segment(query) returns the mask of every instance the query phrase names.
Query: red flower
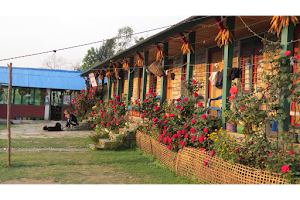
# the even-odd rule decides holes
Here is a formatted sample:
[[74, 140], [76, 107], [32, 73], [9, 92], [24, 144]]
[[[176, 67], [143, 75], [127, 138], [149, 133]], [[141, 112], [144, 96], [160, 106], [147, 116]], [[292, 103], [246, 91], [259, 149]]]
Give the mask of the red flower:
[[205, 151], [205, 148], [202, 147], [201, 149], [200, 147], [200, 151]]
[[191, 83], [196, 84], [196, 80], [192, 80], [194, 81]]
[[285, 55], [288, 56], [291, 54], [291, 50], [290, 52], [289, 50], [285, 52]]
[[167, 147], [169, 151], [170, 149], [171, 151], [172, 146], [170, 145]]
[[93, 117], [91, 115], [88, 117]]
[[96, 124], [92, 124], [92, 127], [96, 126], [94, 125]]
[[290, 169], [289, 166], [285, 165], [284, 164], [281, 168], [281, 170], [283, 173], [287, 173]]
[[116, 100], [120, 100], [120, 96], [116, 96]]
[[241, 157], [238, 157], [238, 161], [242, 160], [241, 159]]
[[131, 110], [134, 110], [133, 106], [132, 108], [131, 106]]
[[196, 136], [193, 136], [191, 139], [192, 143], [193, 142], [196, 140]]
[[205, 128], [202, 130], [206, 133], [208, 133], [208, 129], [206, 128]]
[[186, 143], [184, 141], [180, 141], [180, 144], [183, 146], [185, 146]]
[[186, 129], [188, 125], [186, 124], [184, 124], [184, 126]]
[[180, 109], [181, 110], [183, 110], [184, 109], [183, 105]]
[[198, 94], [196, 93], [194, 93], [194, 97], [198, 97]]
[[215, 116], [210, 116], [213, 118], [215, 118]]
[[179, 105], [177, 105], [176, 108], [177, 110], [179, 107]]
[[250, 140], [249, 145], [252, 145], [253, 143], [253, 141], [251, 141]]
[[202, 107], [203, 105], [202, 101], [201, 103], [198, 104], [199, 107]]
[[160, 107], [155, 107], [154, 110], [157, 111], [158, 111]]
[[291, 155], [294, 154], [294, 151], [290, 150], [292, 151], [289, 151], [290, 156]]
[[173, 113], [168, 116], [170, 117], [175, 117], [175, 113], [174, 115]]
[[202, 114], [201, 118], [202, 117], [204, 119], [208, 118], [207, 117], [206, 114]]
[[272, 156], [272, 152], [269, 152], [269, 155]]
[[295, 59], [299, 59], [300, 57], [298, 54], [297, 56], [296, 54]]
[[164, 124], [168, 123], [168, 120], [166, 120], [162, 123]]
[[153, 89], [151, 89], [147, 92], [150, 93], [154, 92], [153, 91]]
[[185, 134], [187, 132], [184, 130], [182, 130], [182, 134]]
[[193, 124], [197, 123], [196, 122], [196, 120], [194, 119], [190, 122]]
[[166, 115], [164, 115], [163, 118], [164, 119], [168, 116]]
[[211, 151], [210, 154], [212, 156], [214, 156], [215, 152], [213, 151]]
[[184, 99], [184, 101], [187, 101], [188, 100], [186, 96]]
[[168, 142], [168, 138], [166, 136], [163, 140], [163, 143], [167, 143]]
[[197, 131], [193, 128], [191, 128], [190, 131], [191, 133], [195, 133]]
[[230, 94], [232, 95], [236, 95], [238, 91], [238, 87], [236, 86], [232, 87], [231, 88], [229, 91]]
[[185, 134], [184, 138], [189, 138], [189, 134], [187, 134], [189, 133]]
[[201, 135], [198, 139], [198, 140], [201, 144], [204, 140], [204, 135]]
[[154, 118], [153, 121], [155, 124], [158, 120], [158, 118]]
[[204, 166], [208, 165], [207, 164], [206, 160], [205, 162], [204, 160]]
[[234, 96], [230, 96], [229, 99], [229, 101], [232, 101], [235, 97]]
[[179, 129], [177, 132], [178, 136], [179, 135], [182, 133]]
[[172, 138], [168, 138], [168, 143], [171, 144], [172, 142]]
[[173, 136], [172, 137], [176, 139], [178, 136], [177, 134], [173, 134]]

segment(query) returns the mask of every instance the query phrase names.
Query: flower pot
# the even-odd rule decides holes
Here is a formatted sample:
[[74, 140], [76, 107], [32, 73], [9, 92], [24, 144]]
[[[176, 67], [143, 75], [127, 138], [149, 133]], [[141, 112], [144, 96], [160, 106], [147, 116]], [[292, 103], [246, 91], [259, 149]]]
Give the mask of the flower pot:
[[242, 124], [238, 124], [237, 127], [237, 132], [242, 134], [243, 133], [244, 125]]
[[226, 123], [226, 130], [228, 130], [230, 132], [236, 132], [237, 130], [237, 125], [236, 124], [232, 124]]

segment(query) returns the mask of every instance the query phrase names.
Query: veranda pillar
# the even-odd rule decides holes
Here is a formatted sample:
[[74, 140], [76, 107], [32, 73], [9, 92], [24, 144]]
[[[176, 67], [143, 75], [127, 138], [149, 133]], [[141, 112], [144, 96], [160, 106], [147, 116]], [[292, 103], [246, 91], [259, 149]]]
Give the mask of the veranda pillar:
[[[123, 75], [120, 80], [119, 78], [117, 81], [117, 96], [120, 96], [120, 101], [122, 99], [121, 94], [122, 83], [121, 80], [123, 79]], [[119, 67], [117, 68], [123, 68], [122, 67], [121, 62], [120, 64], [119, 62]], [[119, 69], [119, 73], [120, 72], [122, 71]]]
[[[288, 27], [282, 28], [281, 35], [281, 43], [283, 46], [282, 50], [281, 51], [281, 56], [285, 56], [285, 54], [284, 53], [289, 50], [290, 52], [291, 50], [291, 55], [293, 55], [293, 44], [295, 43], [287, 43], [294, 39], [294, 24], [291, 22], [290, 22]], [[287, 131], [289, 130], [290, 118], [290, 105], [286, 99], [282, 100], [281, 99], [279, 103], [282, 105], [284, 110], [287, 114], [287, 118], [283, 121], [279, 121], [278, 124], [278, 131], [282, 133], [284, 133], [281, 131]], [[293, 71], [289, 72], [292, 73], [292, 72]], [[288, 90], [288, 87], [287, 88]]]
[[[190, 80], [193, 76], [193, 72], [195, 61], [195, 51], [194, 53], [191, 49], [191, 53], [187, 53], [187, 60], [186, 77], [186, 81]], [[195, 48], [195, 34], [196, 36], [195, 32], [191, 32], [189, 35], [189, 42], [192, 46], [194, 50]]]
[[[160, 78], [162, 78], [161, 83], [161, 91], [160, 100], [160, 104], [161, 106], [166, 99], [167, 85], [167, 76], [165, 74]], [[165, 55], [165, 57], [162, 62], [162, 66], [163, 70], [166, 70], [168, 67], [168, 42], [166, 43], [164, 43], [163, 51]]]
[[128, 82], [127, 91], [127, 95], [126, 99], [127, 101], [131, 101], [132, 94], [132, 90], [131, 90], [133, 82], [133, 75], [134, 77], [133, 67], [134, 57], [131, 57], [130, 60], [130, 70], [128, 70]]
[[[224, 46], [224, 61], [223, 78], [223, 82], [222, 101], [222, 114], [227, 108], [228, 99], [229, 95], [229, 91], [231, 86], [231, 80], [228, 80], [227, 77], [227, 69], [232, 68], [233, 52], [234, 44], [234, 40], [231, 44], [229, 41], [229, 44]], [[235, 17], [228, 17], [226, 21], [226, 27], [232, 34], [234, 37], [234, 31]], [[222, 117], [222, 127], [225, 128], [225, 121]]]
[[108, 101], [111, 100], [111, 86], [112, 88], [111, 76], [108, 80], [107, 78], [107, 89], [108, 87], [107, 96], [108, 94], [107, 99]]
[[142, 82], [142, 90], [141, 101], [143, 102], [146, 97], [146, 93], [147, 77], [147, 72], [146, 70], [148, 65], [148, 61], [149, 51], [145, 51], [144, 54], [145, 65], [143, 67]]

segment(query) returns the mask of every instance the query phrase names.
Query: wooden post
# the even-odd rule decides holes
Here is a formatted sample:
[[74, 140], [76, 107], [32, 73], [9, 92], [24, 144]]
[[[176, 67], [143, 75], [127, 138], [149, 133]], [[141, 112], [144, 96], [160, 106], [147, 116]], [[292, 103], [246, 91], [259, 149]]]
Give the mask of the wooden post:
[[[231, 80], [227, 79], [227, 69], [232, 68], [233, 52], [234, 44], [234, 40], [233, 43], [228, 42], [230, 43], [229, 44], [224, 46], [224, 61], [223, 78], [223, 82], [222, 101], [222, 114], [227, 109], [227, 105], [228, 101], [227, 97], [229, 97], [229, 92], [231, 85]], [[234, 37], [234, 31], [235, 17], [228, 17], [226, 23], [226, 27], [232, 34]], [[222, 117], [222, 126], [225, 130], [226, 126], [225, 121]]]
[[133, 67], [134, 57], [130, 57], [130, 70], [128, 70], [128, 82], [127, 91], [127, 95], [126, 99], [129, 103], [131, 100], [132, 94], [131, 87], [132, 89], [133, 79], [134, 74]]
[[[120, 96], [120, 101], [122, 98], [122, 91], [121, 93], [122, 84], [121, 80], [123, 79], [123, 72], [120, 80], [119, 78], [117, 81], [117, 96]], [[119, 64], [119, 68], [123, 68], [122, 67], [121, 63], [119, 63]], [[120, 72], [119, 75], [119, 77], [122, 71], [121, 69], [118, 71]]]
[[10, 117], [11, 99], [12, 83], [12, 63], [11, 63], [6, 66], [8, 66], [9, 74], [9, 80], [8, 89], [7, 106], [7, 123], [8, 139], [8, 143], [7, 147], [8, 151], [8, 161], [7, 165], [10, 166], [11, 161], [10, 157], [11, 149], [11, 139], [10, 122]]
[[146, 70], [148, 65], [148, 61], [149, 51], [145, 51], [144, 53], [145, 65], [143, 67], [142, 83], [142, 90], [141, 101], [143, 102], [146, 97], [146, 93], [147, 77], [147, 72]]
[[[186, 81], [188, 81], [193, 78], [193, 72], [195, 61], [195, 52], [191, 51], [191, 53], [187, 53], [187, 60], [186, 77]], [[194, 50], [195, 48], [195, 34], [196, 36], [195, 32], [191, 32], [189, 35], [189, 42], [192, 46]]]
[[[283, 47], [281, 50], [281, 56], [285, 57], [285, 54], [284, 54], [287, 50], [291, 51], [291, 55], [293, 55], [293, 44], [295, 43], [287, 43], [294, 39], [294, 25], [293, 23], [289, 23], [289, 26], [284, 28], [282, 28], [281, 35], [281, 42], [283, 46]], [[284, 99], [279, 101], [280, 104], [283, 105], [283, 108], [286, 113], [287, 113], [287, 118], [283, 121], [279, 121], [278, 124], [278, 131], [279, 133], [283, 133], [283, 131], [289, 131], [290, 117], [290, 105], [286, 99]], [[292, 73], [292, 71], [289, 72]], [[281, 92], [283, 92], [282, 90]], [[288, 87], [287, 88], [288, 90]]]
[[[162, 105], [166, 99], [167, 87], [167, 77], [165, 73], [164, 74], [161, 78], [162, 79], [161, 82], [161, 90], [160, 105]], [[166, 70], [168, 67], [168, 42], [167, 42], [165, 43], [164, 44], [163, 51], [165, 55], [165, 57], [162, 62], [162, 66], [163, 70]]]
[[107, 78], [107, 90], [108, 88], [107, 93], [108, 94], [107, 98], [108, 102], [111, 98], [111, 86], [112, 88], [111, 76], [108, 80]]

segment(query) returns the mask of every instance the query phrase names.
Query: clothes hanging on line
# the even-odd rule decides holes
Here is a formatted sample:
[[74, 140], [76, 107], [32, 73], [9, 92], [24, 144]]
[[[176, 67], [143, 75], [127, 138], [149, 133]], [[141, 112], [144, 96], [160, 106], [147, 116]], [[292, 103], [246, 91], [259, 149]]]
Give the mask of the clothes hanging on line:
[[231, 80], [234, 80], [235, 78], [239, 78], [241, 74], [242, 70], [239, 68], [231, 68], [227, 69], [227, 78]]
[[218, 72], [217, 73], [217, 78], [215, 86], [216, 87], [219, 89], [223, 89], [223, 70], [222, 70]]
[[216, 85], [217, 77], [217, 72], [211, 72], [211, 76], [209, 77], [209, 81], [211, 81], [211, 85], [214, 86]]

